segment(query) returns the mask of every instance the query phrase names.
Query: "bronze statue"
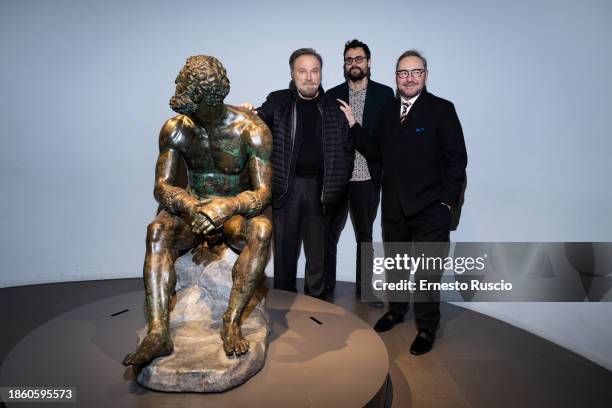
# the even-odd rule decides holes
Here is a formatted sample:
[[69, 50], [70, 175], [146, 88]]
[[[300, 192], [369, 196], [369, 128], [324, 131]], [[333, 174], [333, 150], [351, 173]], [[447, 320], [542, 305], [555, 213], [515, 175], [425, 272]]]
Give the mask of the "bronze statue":
[[[223, 100], [229, 91], [229, 82], [224, 68], [216, 58], [202, 55], [190, 57], [176, 78], [176, 91], [170, 102], [171, 108], [179, 114], [166, 122], [162, 127], [159, 138], [160, 153], [157, 162], [154, 195], [163, 208], [148, 227], [144, 268], [148, 333], [135, 352], [126, 355], [123, 365], [142, 365], [157, 357], [169, 354], [174, 350], [169, 330], [170, 304], [176, 281], [174, 264], [179, 251], [193, 248], [204, 241], [215, 242], [223, 241], [242, 251], [232, 270], [233, 284], [221, 331], [224, 351], [228, 356], [245, 354], [250, 344], [241, 335], [241, 319], [243, 311], [260, 283], [267, 260], [271, 233], [271, 222], [261, 213], [269, 204], [271, 196], [271, 134], [266, 125], [255, 115], [244, 109], [223, 104]], [[174, 185], [180, 159], [186, 162], [188, 177], [188, 188], [184, 189]]]

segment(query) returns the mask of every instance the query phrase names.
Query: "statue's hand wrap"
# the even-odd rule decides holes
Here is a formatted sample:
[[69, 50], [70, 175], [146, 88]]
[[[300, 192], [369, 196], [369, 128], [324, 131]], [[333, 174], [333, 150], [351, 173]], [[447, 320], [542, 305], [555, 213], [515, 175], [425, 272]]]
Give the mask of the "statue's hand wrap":
[[159, 188], [156, 192], [156, 197], [159, 203], [166, 209], [172, 213], [178, 215], [186, 215], [192, 213], [194, 206], [198, 205], [199, 201], [198, 199], [190, 194], [185, 190], [181, 188], [172, 186], [164, 186], [164, 188]]
[[263, 210], [263, 203], [262, 199], [258, 193], [251, 191], [244, 191], [235, 197], [234, 200], [236, 201], [237, 205], [236, 213], [242, 215], [247, 218], [251, 218], [260, 214]]
[[212, 197], [200, 200], [199, 203], [194, 206], [191, 214], [193, 219], [192, 226], [192, 231], [197, 234], [207, 234], [216, 229], [221, 228], [226, 221], [234, 215], [241, 215], [249, 219], [262, 213], [264, 205], [261, 197], [256, 192], [250, 191], [245, 191], [234, 197], [223, 198], [221, 197]]

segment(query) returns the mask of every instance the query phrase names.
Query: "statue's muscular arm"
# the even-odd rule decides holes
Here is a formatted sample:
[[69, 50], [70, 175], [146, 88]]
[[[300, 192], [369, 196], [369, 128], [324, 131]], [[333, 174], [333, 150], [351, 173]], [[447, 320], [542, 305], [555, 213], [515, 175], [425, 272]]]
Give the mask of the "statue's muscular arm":
[[247, 163], [252, 189], [244, 191], [233, 197], [221, 198], [212, 198], [197, 211], [206, 214], [207, 219], [201, 220], [197, 218], [192, 227], [195, 232], [205, 234], [219, 227], [233, 215], [241, 215], [250, 218], [261, 214], [271, 201], [271, 187], [272, 173], [270, 159], [272, 144], [272, 138], [270, 130], [261, 119], [250, 113], [246, 113], [245, 123], [241, 130], [241, 138], [246, 145]]
[[154, 195], [157, 201], [167, 210], [177, 215], [182, 216], [191, 214], [196, 205], [200, 202], [198, 199], [190, 195], [185, 189], [175, 186], [177, 171], [180, 158], [179, 143], [185, 143], [186, 136], [184, 132], [187, 119], [181, 115], [167, 120], [160, 132], [159, 141], [159, 149], [160, 151], [156, 165]]
[[270, 130], [264, 122], [256, 115], [249, 114], [251, 119], [250, 123], [243, 132], [242, 136], [247, 146], [249, 174], [253, 190], [243, 192], [236, 197], [239, 198], [244, 195], [248, 197], [254, 197], [254, 200], [246, 200], [247, 205], [243, 207], [240, 214], [251, 217], [261, 214], [270, 203], [272, 195], [271, 189], [272, 181], [272, 173], [270, 159], [272, 147], [272, 138]]

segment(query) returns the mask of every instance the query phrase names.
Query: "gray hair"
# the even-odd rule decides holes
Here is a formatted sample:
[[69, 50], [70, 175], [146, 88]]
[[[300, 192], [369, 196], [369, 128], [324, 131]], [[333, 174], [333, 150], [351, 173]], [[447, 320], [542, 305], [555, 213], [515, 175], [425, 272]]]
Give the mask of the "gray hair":
[[422, 54], [418, 51], [414, 49], [410, 49], [401, 54], [399, 58], [397, 60], [396, 67], [396, 71], [397, 69], [401, 60], [407, 57], [411, 57], [411, 56], [419, 58], [422, 62], [425, 70], [427, 70], [427, 62], [426, 58], [422, 56]]
[[317, 58], [319, 61], [321, 67], [321, 69], [323, 65], [323, 61], [321, 55], [316, 52], [313, 48], [301, 48], [296, 50], [290, 55], [289, 61], [290, 69], [293, 71], [294, 64], [296, 59], [301, 56], [306, 55], [311, 55]]

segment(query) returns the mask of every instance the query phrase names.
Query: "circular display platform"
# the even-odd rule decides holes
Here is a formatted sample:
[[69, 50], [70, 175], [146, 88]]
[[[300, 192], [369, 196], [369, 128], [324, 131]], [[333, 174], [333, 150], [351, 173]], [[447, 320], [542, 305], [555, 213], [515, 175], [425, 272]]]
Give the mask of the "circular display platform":
[[122, 357], [136, 347], [136, 332], [145, 325], [144, 304], [144, 291], [137, 291], [100, 300], [72, 310], [47, 322], [30, 333], [10, 352], [0, 370], [0, 383], [4, 386], [76, 386], [76, 406], [110, 406], [114, 408], [141, 406], [249, 406], [334, 407], [381, 406], [385, 403], [389, 363], [387, 351], [382, 340], [363, 320], [335, 305], [307, 296], [276, 290], [268, 290], [266, 306], [270, 317], [269, 347], [265, 364], [261, 371], [241, 386], [222, 393], [201, 394], [191, 393], [167, 393], [148, 390], [136, 383], [134, 371], [121, 365]]

